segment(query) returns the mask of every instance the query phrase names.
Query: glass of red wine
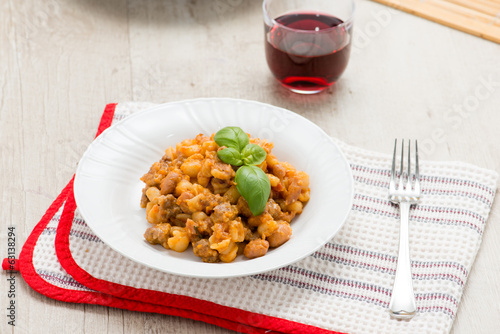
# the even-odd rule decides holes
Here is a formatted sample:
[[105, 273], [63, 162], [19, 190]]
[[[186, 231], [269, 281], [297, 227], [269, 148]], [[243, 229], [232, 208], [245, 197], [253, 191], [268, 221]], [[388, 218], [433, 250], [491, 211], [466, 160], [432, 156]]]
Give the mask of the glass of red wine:
[[321, 92], [336, 82], [347, 67], [351, 46], [354, 8], [354, 0], [263, 0], [263, 6], [265, 29], [265, 49], [268, 66], [275, 77], [283, 86], [294, 92], [304, 94], [313, 94]]

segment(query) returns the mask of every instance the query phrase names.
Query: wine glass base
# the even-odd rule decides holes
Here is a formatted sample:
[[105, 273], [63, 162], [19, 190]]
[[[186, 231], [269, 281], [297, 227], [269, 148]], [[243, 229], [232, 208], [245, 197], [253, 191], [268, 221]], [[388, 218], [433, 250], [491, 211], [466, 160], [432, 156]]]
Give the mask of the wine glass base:
[[285, 86], [283, 87], [285, 87], [291, 91], [298, 94], [307, 95], [311, 95], [319, 93], [325, 90], [327, 87], [316, 90], [303, 90], [292, 88]]
[[330, 87], [333, 83], [326, 82], [323, 78], [305, 77], [288, 77], [282, 81], [278, 80], [282, 86], [293, 92], [298, 94], [309, 95], [320, 93]]

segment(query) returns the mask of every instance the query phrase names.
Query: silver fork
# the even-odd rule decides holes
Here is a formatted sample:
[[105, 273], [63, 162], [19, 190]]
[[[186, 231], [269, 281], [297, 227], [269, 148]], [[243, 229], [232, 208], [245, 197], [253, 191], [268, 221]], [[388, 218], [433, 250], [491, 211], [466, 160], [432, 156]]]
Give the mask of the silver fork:
[[[389, 189], [389, 198], [391, 202], [399, 204], [401, 221], [398, 259], [395, 277], [389, 309], [392, 317], [399, 319], [411, 319], [416, 313], [416, 304], [413, 289], [410, 258], [409, 253], [409, 243], [408, 226], [410, 206], [416, 204], [420, 200], [421, 194], [418, 155], [418, 145], [415, 139], [415, 170], [413, 176], [411, 173], [411, 142], [408, 141], [407, 176], [405, 182], [403, 174], [404, 158], [404, 140], [402, 140], [401, 147], [401, 164], [398, 176], [396, 173], [396, 162], [397, 138], [395, 141]], [[398, 182], [395, 180], [399, 178]]]

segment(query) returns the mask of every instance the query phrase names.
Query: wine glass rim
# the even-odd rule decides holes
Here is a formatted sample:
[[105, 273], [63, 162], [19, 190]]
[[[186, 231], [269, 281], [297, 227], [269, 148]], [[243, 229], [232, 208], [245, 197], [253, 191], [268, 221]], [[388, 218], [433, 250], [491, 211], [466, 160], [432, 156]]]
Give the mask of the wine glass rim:
[[[317, 31], [305, 30], [293, 28], [286, 26], [275, 20], [275, 18], [271, 18], [268, 13], [267, 8], [266, 9], [268, 3], [274, 0], [263, 0], [262, 9], [263, 9], [264, 19], [265, 23], [271, 26], [278, 26], [281, 28], [295, 32], [308, 33], [316, 34], [319, 33], [326, 33], [343, 27], [350, 26], [352, 23], [354, 15], [356, 9], [355, 0], [347, 0], [351, 2], [351, 10], [349, 18], [344, 21], [340, 24], [330, 28], [324, 29]], [[293, 13], [292, 11], [287, 13]], [[320, 13], [322, 12], [317, 12]], [[323, 13], [326, 14], [328, 13]]]

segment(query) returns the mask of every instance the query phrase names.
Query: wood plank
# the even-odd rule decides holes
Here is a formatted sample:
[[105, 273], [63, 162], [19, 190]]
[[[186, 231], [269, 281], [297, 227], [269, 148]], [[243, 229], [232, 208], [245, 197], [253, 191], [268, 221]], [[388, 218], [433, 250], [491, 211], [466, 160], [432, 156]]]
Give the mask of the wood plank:
[[[16, 227], [16, 248], [18, 256], [26, 234], [23, 223], [26, 218], [26, 208], [25, 195], [23, 191], [22, 164], [23, 136], [22, 121], [19, 111], [21, 100], [21, 81], [17, 59], [15, 37], [13, 32], [14, 24], [9, 3], [2, 1], [0, 5], [0, 132], [0, 197], [1, 201], [0, 218], [0, 248], [1, 260], [7, 255], [7, 228], [12, 225]], [[28, 292], [23, 287], [22, 277], [19, 273], [14, 274], [15, 296], [10, 296], [10, 282], [5, 281], [11, 276], [2, 273], [1, 277], [0, 304], [5, 311], [0, 322], [0, 333], [14, 333], [15, 327], [8, 324], [7, 309], [12, 300], [15, 304], [15, 325], [21, 325], [20, 316], [27, 314], [29, 307], [29, 298], [23, 298], [23, 292]]]
[[[437, 7], [445, 10], [460, 16], [476, 21], [482, 22], [488, 25], [500, 27], [500, 23], [494, 21], [494, 12], [489, 13], [485, 13], [474, 8], [474, 6], [465, 6], [449, 0], [445, 1], [441, 0], [428, 0], [431, 4]], [[464, 26], [468, 22], [463, 22]]]
[[[0, 197], [2, 201], [1, 219], [3, 236], [5, 223], [10, 222], [17, 224], [18, 250], [52, 201], [72, 176], [79, 158], [93, 137], [104, 106], [109, 101], [130, 99], [129, 53], [126, 2], [121, 0], [103, 2], [97, 1], [62, 1], [46, 0], [21, 2], [10, 0], [0, 2], [0, 88], [0, 169]], [[0, 326], [0, 333], [84, 333], [84, 305], [64, 303], [52, 300], [36, 292], [23, 282], [22, 277], [17, 275], [17, 326], [13, 329], [2, 319]], [[5, 254], [6, 243], [1, 244], [1, 255]], [[1, 298], [2, 309], [6, 299]], [[2, 294], [6, 291], [2, 282]]]
[[488, 15], [493, 18], [500, 13], [500, 2], [496, 3], [492, 2], [482, 2], [477, 0], [473, 1], [467, 0], [447, 0], [448, 2], [457, 4], [462, 6]]
[[393, 7], [455, 29], [492, 41], [496, 43], [500, 43], [500, 27], [498, 17], [499, 13], [495, 13], [495, 11], [488, 11], [488, 14], [472, 9], [473, 5], [465, 6], [453, 2], [436, 0], [421, 1], [417, 0], [372, 0], [380, 3]]

